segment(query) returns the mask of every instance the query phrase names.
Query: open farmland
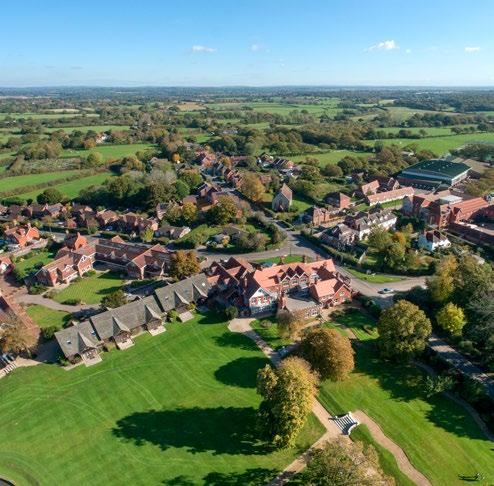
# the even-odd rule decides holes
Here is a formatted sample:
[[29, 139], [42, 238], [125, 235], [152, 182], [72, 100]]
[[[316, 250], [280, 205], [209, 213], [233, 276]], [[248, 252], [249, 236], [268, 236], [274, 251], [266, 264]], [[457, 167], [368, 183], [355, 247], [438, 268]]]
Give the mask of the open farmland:
[[[58, 189], [63, 195], [71, 199], [72, 199], [78, 196], [80, 191], [88, 187], [95, 185], [101, 185], [105, 180], [115, 175], [109, 172], [106, 172], [84, 177], [74, 180], [65, 182], [60, 184], [56, 184], [50, 187]], [[35, 199], [38, 194], [42, 193], [45, 189], [40, 189], [20, 194], [18, 195], [25, 199]]]
[[129, 155], [133, 155], [137, 152], [157, 148], [151, 144], [123, 144], [121, 145], [101, 145], [89, 150], [72, 150], [68, 149], [63, 152], [63, 156], [68, 157], [86, 157], [93, 152], [98, 152], [102, 154], [105, 160], [122, 158]]
[[67, 118], [86, 117], [100, 117], [97, 113], [41, 113], [0, 113], [0, 120], [10, 117], [16, 119], [27, 119], [44, 120], [42, 119], [51, 120], [55, 120]]
[[326, 165], [339, 163], [338, 162], [342, 159], [347, 156], [370, 156], [367, 153], [347, 150], [332, 150], [334, 151], [307, 154], [290, 157], [290, 159], [296, 162], [304, 161], [308, 157], [315, 158], [319, 160], [319, 165], [322, 167]]
[[[395, 144], [404, 147], [411, 144], [416, 144], [419, 150], [424, 149], [430, 150], [437, 155], [442, 155], [467, 143], [484, 142], [494, 143], [494, 132], [489, 133], [480, 133], [470, 134], [452, 135], [440, 137], [429, 137], [415, 140], [399, 138], [388, 139], [380, 140], [386, 145]], [[376, 141], [367, 141], [368, 145], [373, 146]]]
[[118, 131], [123, 130], [127, 130], [131, 127], [127, 125], [84, 125], [86, 126], [64, 127], [56, 127], [46, 128], [45, 132], [49, 133], [55, 131], [62, 130], [67, 133], [70, 133], [76, 131], [86, 132], [91, 130], [97, 132], [97, 133], [110, 131], [113, 130]]
[[0, 413], [3, 419], [0, 424], [0, 476], [9, 478], [19, 485], [88, 484], [165, 484], [256, 485], [268, 482], [322, 434], [322, 426], [311, 417], [293, 449], [273, 451], [257, 440], [254, 427], [256, 410], [260, 400], [255, 390], [256, 371], [267, 363], [267, 359], [248, 338], [230, 333], [222, 319], [212, 313], [198, 316], [186, 324], [168, 324], [166, 332], [155, 337], [145, 334], [136, 339], [135, 346], [125, 351], [113, 351], [104, 355], [103, 362], [89, 368], [81, 367], [66, 372], [53, 364], [15, 370], [7, 379], [0, 380]]
[[0, 192], [12, 191], [21, 187], [26, 186], [50, 182], [72, 176], [77, 174], [80, 171], [74, 170], [69, 170], [65, 171], [49, 172], [45, 173], [24, 175], [8, 177], [0, 179]]

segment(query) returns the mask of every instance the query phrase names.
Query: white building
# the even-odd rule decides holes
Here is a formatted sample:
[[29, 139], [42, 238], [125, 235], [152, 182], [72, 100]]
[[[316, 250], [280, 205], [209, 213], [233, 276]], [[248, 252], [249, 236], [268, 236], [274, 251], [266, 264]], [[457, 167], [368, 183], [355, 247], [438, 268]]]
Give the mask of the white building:
[[434, 231], [428, 231], [421, 234], [418, 239], [418, 247], [432, 252], [439, 248], [447, 248], [451, 246], [451, 242], [445, 235], [435, 229]]

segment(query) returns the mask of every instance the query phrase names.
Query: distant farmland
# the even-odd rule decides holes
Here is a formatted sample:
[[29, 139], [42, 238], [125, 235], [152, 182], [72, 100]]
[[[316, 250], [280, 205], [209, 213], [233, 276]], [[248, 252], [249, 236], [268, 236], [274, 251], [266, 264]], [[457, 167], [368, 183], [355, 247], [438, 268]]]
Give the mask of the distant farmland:
[[137, 152], [156, 148], [156, 146], [152, 144], [123, 144], [121, 145], [102, 145], [89, 150], [66, 150], [62, 153], [64, 157], [86, 157], [93, 152], [98, 152], [102, 154], [105, 160], [112, 158], [121, 158], [126, 156], [133, 155]]

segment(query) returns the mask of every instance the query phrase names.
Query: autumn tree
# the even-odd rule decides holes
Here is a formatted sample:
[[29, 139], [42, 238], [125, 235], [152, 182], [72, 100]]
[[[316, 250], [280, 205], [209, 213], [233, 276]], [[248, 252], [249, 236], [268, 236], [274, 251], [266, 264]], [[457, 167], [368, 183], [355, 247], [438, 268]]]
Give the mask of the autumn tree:
[[265, 188], [260, 179], [255, 173], [250, 172], [246, 172], [242, 178], [240, 189], [243, 194], [249, 199], [254, 202], [258, 202], [261, 201], [265, 192]]
[[415, 305], [405, 300], [400, 300], [392, 306], [382, 311], [378, 323], [378, 328], [379, 334], [378, 343], [383, 357], [405, 361], [410, 359], [424, 350], [426, 345], [427, 340], [432, 331], [431, 321], [426, 317], [424, 312]]
[[437, 304], [441, 304], [449, 300], [452, 295], [455, 288], [454, 281], [454, 277], [457, 267], [457, 262], [455, 256], [449, 256], [442, 259], [438, 265], [434, 276], [427, 280], [427, 286], [432, 301]]
[[200, 265], [195, 251], [189, 251], [179, 250], [172, 254], [171, 260], [170, 273], [175, 279], [180, 280], [191, 276], [196, 274], [200, 272]]
[[39, 204], [48, 204], [50, 205], [60, 203], [63, 199], [63, 195], [58, 189], [54, 188], [48, 188], [38, 195], [36, 199]]
[[263, 397], [258, 414], [258, 424], [263, 437], [279, 448], [293, 446], [297, 437], [304, 426], [311, 412], [317, 393], [318, 377], [311, 369], [309, 363], [301, 358], [291, 357], [282, 361], [281, 365], [276, 369], [269, 365], [258, 371], [257, 382], [257, 392]]
[[122, 306], [127, 303], [127, 299], [122, 289], [117, 289], [119, 290], [114, 291], [103, 297], [100, 304], [104, 307], [112, 308], [116, 308]]
[[463, 328], [466, 323], [466, 321], [463, 309], [457, 306], [451, 302], [448, 302], [436, 315], [436, 319], [439, 326], [450, 334], [454, 336], [461, 336]]
[[154, 236], [154, 231], [152, 228], [148, 227], [146, 228], [140, 233], [140, 237], [143, 242], [147, 242], [147, 243], [151, 242]]
[[220, 225], [229, 223], [235, 220], [237, 216], [238, 207], [233, 198], [229, 196], [224, 196], [219, 199], [217, 204], [212, 207], [209, 211], [209, 215], [213, 222]]
[[334, 381], [343, 381], [354, 368], [354, 352], [350, 341], [348, 337], [344, 336], [334, 329], [324, 328], [311, 331], [303, 340], [301, 349], [302, 355], [320, 375], [321, 379], [330, 379]]
[[326, 442], [323, 448], [314, 450], [310, 457], [306, 468], [301, 474], [302, 483], [306, 486], [346, 486], [350, 485], [367, 486], [390, 486], [395, 484], [393, 478], [387, 477], [381, 469], [377, 453], [372, 445], [365, 446], [361, 441], [349, 441], [341, 438]]
[[185, 224], [189, 225], [196, 221], [198, 212], [197, 206], [192, 202], [187, 202], [185, 203], [184, 203], [181, 211], [181, 215], [182, 219]]
[[4, 319], [3, 325], [0, 329], [0, 347], [3, 352], [26, 353], [30, 354], [30, 349], [33, 343], [26, 329], [18, 316], [9, 311]]
[[278, 332], [281, 338], [294, 340], [298, 338], [299, 333], [305, 324], [305, 317], [303, 312], [290, 312], [286, 310], [280, 310], [277, 314], [277, 326]]

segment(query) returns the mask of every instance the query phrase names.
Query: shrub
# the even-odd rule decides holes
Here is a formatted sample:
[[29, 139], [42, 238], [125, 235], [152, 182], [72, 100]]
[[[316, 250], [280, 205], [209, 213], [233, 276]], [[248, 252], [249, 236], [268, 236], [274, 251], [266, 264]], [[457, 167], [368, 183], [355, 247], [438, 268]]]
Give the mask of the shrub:
[[41, 294], [47, 290], [47, 287], [41, 284], [34, 284], [29, 287], [29, 293], [32, 295], [37, 295]]
[[173, 309], [168, 312], [168, 319], [172, 321], [177, 319], [178, 315], [177, 311], [174, 309]]
[[230, 306], [226, 308], [224, 312], [228, 320], [231, 320], [237, 317], [238, 315], [238, 311], [237, 307], [231, 306]]
[[50, 326], [42, 329], [42, 334], [44, 338], [44, 339], [49, 340], [53, 338], [56, 331], [57, 332], [58, 331], [58, 327], [56, 326]]
[[63, 304], [68, 305], [78, 305], [82, 303], [82, 300], [78, 298], [73, 298], [69, 299], [65, 299], [67, 300], [63, 301]]

